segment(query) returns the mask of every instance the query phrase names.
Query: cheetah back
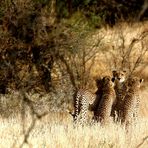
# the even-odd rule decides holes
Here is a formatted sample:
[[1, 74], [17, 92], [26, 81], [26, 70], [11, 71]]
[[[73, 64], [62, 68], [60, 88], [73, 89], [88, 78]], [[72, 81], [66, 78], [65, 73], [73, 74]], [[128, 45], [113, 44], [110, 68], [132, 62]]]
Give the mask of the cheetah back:
[[128, 79], [128, 84], [129, 88], [124, 100], [123, 116], [123, 123], [127, 124], [125, 125], [131, 124], [134, 118], [134, 117], [138, 117], [138, 113], [140, 100], [140, 84], [142, 81], [142, 80], [136, 77], [133, 77]]
[[105, 122], [109, 120], [111, 113], [112, 108], [115, 102], [116, 98], [114, 87], [113, 83], [110, 77], [104, 77], [105, 80], [104, 85], [102, 91], [102, 95], [101, 99], [97, 112], [97, 116], [98, 120]]
[[87, 117], [87, 113], [89, 109], [89, 106], [91, 103], [92, 105], [96, 97], [96, 94], [91, 93], [90, 91], [82, 89], [78, 90], [78, 91], [74, 100], [74, 107], [75, 111], [74, 120], [77, 124], [79, 122], [80, 124], [84, 124], [86, 121]]

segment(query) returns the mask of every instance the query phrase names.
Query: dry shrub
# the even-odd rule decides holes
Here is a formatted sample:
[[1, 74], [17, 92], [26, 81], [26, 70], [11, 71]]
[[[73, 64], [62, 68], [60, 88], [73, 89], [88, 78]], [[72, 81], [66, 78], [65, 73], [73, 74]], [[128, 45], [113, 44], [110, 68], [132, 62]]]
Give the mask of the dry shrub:
[[[102, 42], [102, 49], [97, 49], [100, 51], [95, 62], [95, 67], [93, 70], [95, 71], [95, 68], [99, 69], [100, 72], [102, 68], [105, 71], [110, 71], [114, 69], [125, 69], [130, 73], [128, 74], [135, 73], [139, 70], [137, 69], [143, 70], [148, 67], [147, 66], [147, 61], [148, 51], [147, 46], [148, 34], [146, 24], [147, 26], [147, 22], [143, 23], [145, 24], [136, 23], [138, 24], [131, 24], [122, 23], [118, 24], [112, 29], [103, 30], [96, 31], [95, 40], [93, 38], [93, 41], [97, 40], [97, 36], [101, 33], [105, 34], [105, 37]], [[100, 69], [99, 68], [100, 65]]]

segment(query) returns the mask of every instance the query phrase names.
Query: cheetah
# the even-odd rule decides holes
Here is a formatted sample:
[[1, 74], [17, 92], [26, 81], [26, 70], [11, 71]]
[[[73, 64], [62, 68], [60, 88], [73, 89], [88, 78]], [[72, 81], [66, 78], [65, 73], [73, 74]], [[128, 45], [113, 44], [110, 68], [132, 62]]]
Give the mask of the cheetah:
[[78, 123], [82, 125], [85, 124], [85, 123], [87, 119], [87, 115], [88, 111], [95, 111], [97, 109], [97, 105], [99, 104], [102, 86], [102, 82], [101, 78], [96, 80], [96, 84], [98, 89], [97, 89], [96, 93], [93, 93], [88, 90], [84, 89], [79, 89], [74, 97], [74, 113], [70, 115], [74, 116], [73, 117], [74, 121], [74, 123]]
[[96, 79], [97, 92], [96, 90], [95, 94], [96, 96], [94, 102], [93, 103], [89, 105], [89, 110], [94, 112], [94, 115], [97, 110], [97, 108], [100, 102], [102, 94], [103, 80], [103, 78], [98, 78], [100, 79]]
[[96, 116], [96, 120], [102, 123], [102, 124], [106, 124], [110, 119], [112, 107], [115, 105], [116, 101], [116, 94], [114, 88], [114, 83], [115, 79], [110, 77], [111, 76], [105, 76], [102, 81], [103, 81], [102, 94], [101, 98], [97, 111]]
[[128, 91], [126, 95], [125, 94], [123, 109], [123, 116], [122, 123], [124, 123], [126, 127], [130, 125], [135, 119], [136, 118], [138, 118], [139, 105], [140, 101], [140, 86], [143, 81], [144, 80], [137, 77], [131, 77], [129, 78], [128, 79]]
[[127, 78], [127, 72], [125, 70], [121, 70], [117, 71], [113, 70], [115, 71], [112, 71], [113, 77], [115, 80], [115, 87], [114, 87], [116, 94], [116, 104], [112, 110], [112, 115], [114, 118], [114, 120], [119, 121], [121, 121], [122, 117], [123, 104], [125, 95], [126, 95], [127, 89], [127, 83], [126, 85], [127, 81], [126, 82]]

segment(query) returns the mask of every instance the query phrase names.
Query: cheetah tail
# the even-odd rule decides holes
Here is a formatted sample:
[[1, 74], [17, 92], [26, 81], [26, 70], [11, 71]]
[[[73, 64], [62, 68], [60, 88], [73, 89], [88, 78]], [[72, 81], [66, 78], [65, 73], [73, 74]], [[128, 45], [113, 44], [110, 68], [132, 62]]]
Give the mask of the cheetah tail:
[[66, 109], [67, 114], [68, 112], [74, 119], [75, 115], [74, 112], [73, 112], [68, 109]]

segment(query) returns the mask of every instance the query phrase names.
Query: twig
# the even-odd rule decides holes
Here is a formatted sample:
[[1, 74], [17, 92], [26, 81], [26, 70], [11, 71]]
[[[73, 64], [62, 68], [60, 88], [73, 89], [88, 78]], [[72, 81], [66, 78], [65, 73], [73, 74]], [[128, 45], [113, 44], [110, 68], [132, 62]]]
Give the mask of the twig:
[[148, 141], [148, 136], [144, 137], [141, 143], [136, 146], [136, 148], [138, 148], [142, 146], [147, 139]]
[[[32, 101], [28, 99], [28, 97], [26, 95], [24, 90], [21, 91], [22, 103], [23, 107], [22, 105], [23, 112], [22, 113], [23, 129], [24, 139], [21, 145], [20, 144], [20, 148], [22, 148], [24, 144], [28, 144], [28, 139], [31, 132], [35, 126], [36, 123], [38, 119], [40, 119], [46, 115], [48, 114], [46, 113], [44, 113], [40, 115], [34, 110], [33, 103]], [[24, 123], [25, 119], [24, 113], [25, 115], [25, 103], [27, 104], [30, 109], [30, 113], [32, 120], [31, 124], [27, 130], [27, 132], [25, 132], [25, 127]]]

